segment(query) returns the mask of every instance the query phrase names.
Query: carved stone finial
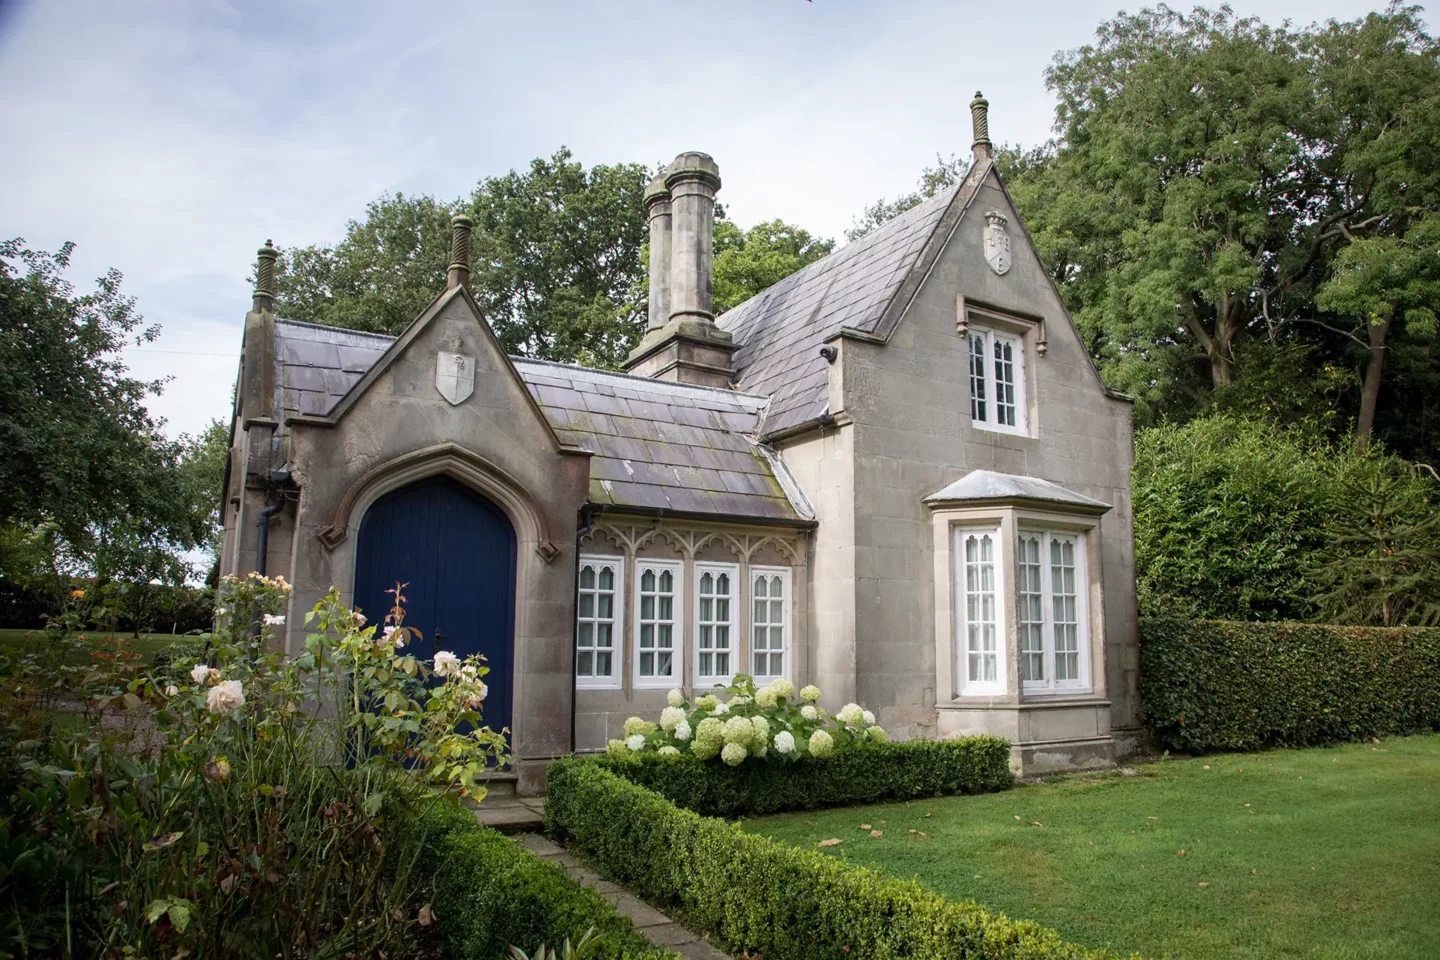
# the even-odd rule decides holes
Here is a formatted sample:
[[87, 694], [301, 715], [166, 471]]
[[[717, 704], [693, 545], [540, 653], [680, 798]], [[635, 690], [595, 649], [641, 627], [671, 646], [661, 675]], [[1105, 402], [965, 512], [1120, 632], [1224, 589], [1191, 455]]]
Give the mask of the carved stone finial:
[[447, 272], [447, 290], [460, 286], [469, 287], [470, 279], [470, 256], [473, 221], [468, 215], [458, 214], [452, 218], [451, 254]]
[[275, 278], [279, 252], [274, 246], [272, 239], [267, 239], [264, 245], [257, 252], [257, 276], [255, 289], [253, 295], [253, 310], [257, 312], [271, 311], [276, 290]]
[[978, 160], [982, 156], [987, 158], [992, 155], [992, 146], [988, 131], [988, 110], [989, 102], [978, 90], [970, 105], [974, 138], [971, 148]]

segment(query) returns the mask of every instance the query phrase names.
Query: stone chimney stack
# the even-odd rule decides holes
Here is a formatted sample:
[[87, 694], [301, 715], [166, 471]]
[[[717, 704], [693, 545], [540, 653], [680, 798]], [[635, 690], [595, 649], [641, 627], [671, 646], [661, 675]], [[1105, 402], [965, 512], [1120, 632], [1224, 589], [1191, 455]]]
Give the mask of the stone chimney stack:
[[447, 291], [461, 285], [468, 289], [470, 285], [470, 263], [471, 241], [473, 221], [468, 215], [460, 214], [452, 217], [451, 253], [447, 273]]
[[661, 173], [651, 181], [644, 194], [649, 226], [649, 307], [647, 333], [663, 328], [669, 320], [672, 229], [671, 196]]
[[974, 137], [972, 151], [975, 162], [993, 158], [992, 144], [988, 134], [988, 101], [983, 96], [981, 92], [977, 91], [974, 99], [970, 104]]
[[273, 312], [273, 304], [276, 291], [275, 278], [279, 252], [273, 245], [273, 241], [268, 239], [264, 246], [257, 251], [257, 276], [256, 285], [253, 293], [252, 310], [257, 313]]
[[693, 151], [681, 154], [648, 187], [645, 194], [650, 227], [650, 308], [647, 334], [625, 362], [626, 371], [638, 376], [728, 388], [733, 375], [732, 353], [737, 349], [730, 334], [715, 326], [713, 308], [713, 222], [716, 193], [721, 185], [718, 167], [709, 155]]
[[672, 220], [670, 319], [713, 321], [713, 223], [715, 196], [721, 184], [717, 166], [708, 154], [690, 152], [679, 155], [665, 170], [665, 185], [670, 192]]

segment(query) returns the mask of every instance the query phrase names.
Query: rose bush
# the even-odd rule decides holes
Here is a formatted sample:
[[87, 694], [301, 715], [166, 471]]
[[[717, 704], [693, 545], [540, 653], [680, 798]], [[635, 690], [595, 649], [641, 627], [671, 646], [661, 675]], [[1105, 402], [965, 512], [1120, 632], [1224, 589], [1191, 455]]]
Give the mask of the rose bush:
[[[428, 916], [411, 872], [423, 840], [416, 825], [447, 792], [481, 799], [487, 772], [506, 762], [505, 735], [482, 726], [486, 665], [442, 651], [433, 666], [406, 652], [418, 634], [404, 623], [403, 585], [396, 585], [392, 610], [377, 624], [343, 604], [334, 590], [307, 613], [304, 648], [289, 658], [276, 651], [275, 628], [284, 625], [289, 584], [255, 575], [222, 582], [216, 632], [205, 637], [195, 662], [176, 658], [160, 678], [137, 667], [135, 656], [100, 645], [91, 669], [68, 692], [86, 722], [78, 726], [57, 714], [22, 740], [10, 716], [1, 717], [15, 763], [0, 774], [0, 952], [33, 957], [65, 947], [68, 955], [160, 957], [299, 957], [392, 955]], [[23, 689], [23, 668], [0, 663], [5, 689]]]
[[832, 719], [818, 706], [821, 690], [810, 684], [796, 693], [793, 683], [782, 678], [758, 687], [751, 676], [740, 673], [724, 691], [727, 701], [714, 694], [703, 694], [690, 703], [681, 689], [671, 689], [657, 723], [633, 716], [624, 723], [625, 738], [608, 741], [609, 753], [656, 751], [665, 755], [688, 753], [701, 760], [719, 757], [723, 763], [736, 767], [749, 759], [791, 761], [807, 755], [825, 757], [863, 741], [884, 743], [889, 739], [871, 712], [854, 703], [846, 704]]

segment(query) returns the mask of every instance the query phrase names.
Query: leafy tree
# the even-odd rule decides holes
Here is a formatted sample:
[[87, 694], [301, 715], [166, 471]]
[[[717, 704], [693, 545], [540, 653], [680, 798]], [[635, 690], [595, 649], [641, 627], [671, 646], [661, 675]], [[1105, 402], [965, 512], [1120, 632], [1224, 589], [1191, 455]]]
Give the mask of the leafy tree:
[[1344, 505], [1328, 528], [1328, 559], [1312, 573], [1319, 588], [1316, 599], [1322, 618], [1329, 622], [1386, 626], [1433, 624], [1440, 620], [1440, 505], [1436, 501], [1437, 484], [1427, 483], [1423, 475], [1412, 477], [1392, 469], [1393, 464], [1384, 459], [1364, 459], [1342, 474], [1336, 492]]
[[132, 299], [120, 294], [121, 275], [113, 269], [98, 281], [96, 291], [79, 296], [64, 277], [74, 246], [69, 243], [53, 254], [29, 250], [17, 239], [0, 243], [0, 450], [0, 524], [19, 530], [25, 543], [42, 544], [58, 590], [65, 573], [84, 572], [103, 578], [184, 579], [183, 555], [204, 537], [204, 520], [194, 509], [194, 497], [179, 468], [181, 445], [166, 438], [144, 404], [163, 384], [134, 380], [116, 354], [126, 343], [153, 341], [159, 328], [144, 326]]
[[444, 202], [429, 196], [385, 196], [369, 205], [364, 221], [351, 221], [338, 245], [287, 249], [279, 281], [277, 312], [286, 318], [393, 334], [402, 331], [444, 288], [449, 253], [451, 216], [462, 211], [473, 216], [472, 292], [506, 349], [519, 355], [616, 367], [643, 332], [643, 305], [632, 296], [644, 274], [639, 254], [647, 233], [642, 197], [651, 172], [642, 164], [597, 165], [587, 169], [563, 146], [551, 158], [536, 158], [528, 170], [482, 180], [468, 199]]
[[1050, 174], [1057, 204], [1026, 209], [1040, 234], [1053, 232], [1091, 248], [1082, 262], [1093, 279], [1067, 292], [1078, 321], [1100, 354], [1112, 382], [1141, 396], [1152, 411], [1173, 410], [1236, 383], [1236, 358], [1245, 339], [1313, 336], [1304, 325], [1325, 326], [1314, 299], [1335, 256], [1358, 238], [1392, 235], [1407, 228], [1405, 210], [1436, 203], [1434, 165], [1440, 85], [1440, 48], [1424, 30], [1416, 8], [1393, 7], [1359, 21], [1298, 30], [1235, 17], [1228, 8], [1182, 14], [1163, 6], [1103, 23], [1094, 44], [1059, 56], [1046, 77], [1059, 99], [1056, 124], [1062, 142]]
[[230, 441], [230, 427], [216, 418], [198, 435], [181, 435], [182, 453], [180, 463], [197, 514], [205, 518], [207, 530], [204, 544], [212, 562], [217, 562], [223, 529], [221, 519], [224, 477], [229, 455]]
[[1392, 328], [1398, 319], [1402, 334], [1412, 342], [1434, 344], [1437, 336], [1436, 308], [1440, 305], [1440, 213], [1426, 213], [1414, 220], [1403, 236], [1370, 236], [1357, 238], [1335, 258], [1332, 277], [1319, 293], [1316, 304], [1324, 311], [1355, 319], [1364, 331], [1363, 340], [1358, 330], [1348, 334], [1368, 352], [1356, 433], [1357, 450], [1365, 451], [1373, 431], [1386, 355], [1390, 345]]
[[714, 242], [715, 253], [713, 286], [715, 311], [721, 313], [734, 307], [795, 272], [829, 254], [834, 249], [835, 241], [814, 237], [804, 229], [776, 220], [759, 223], [747, 231], [722, 218], [715, 223]]

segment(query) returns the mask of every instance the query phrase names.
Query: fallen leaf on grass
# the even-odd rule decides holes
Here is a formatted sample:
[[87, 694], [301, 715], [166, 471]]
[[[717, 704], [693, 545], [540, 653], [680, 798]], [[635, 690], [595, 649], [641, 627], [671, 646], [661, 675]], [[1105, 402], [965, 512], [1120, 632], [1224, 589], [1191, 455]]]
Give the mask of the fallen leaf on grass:
[[435, 922], [436, 917], [431, 905], [427, 903], [420, 908], [417, 915], [417, 921], [420, 926], [424, 927], [429, 926]]
[[923, 816], [926, 818], [930, 818], [934, 815], [933, 814], [928, 812]]
[[1203, 765], [1203, 769], [1205, 770], [1209, 770], [1211, 769], [1210, 765]]
[[830, 847], [840, 845], [843, 841], [839, 838], [832, 838], [823, 840], [818, 843], [818, 847]]
[[875, 838], [883, 836], [883, 831], [878, 829], [872, 829], [869, 834], [873, 838]]
[[872, 829], [872, 825], [865, 823], [859, 824], [859, 829], [863, 831], [868, 831]]
[[1252, 875], [1257, 876], [1258, 876], [1258, 869], [1252, 869]]
[[1178, 856], [1183, 857], [1186, 855], [1186, 850], [1182, 848], [1178, 852]]
[[1252, 806], [1251, 805], [1250, 803], [1246, 803], [1245, 805], [1244, 803], [1244, 807], [1248, 808]]
[[1199, 885], [1201, 888], [1205, 888], [1211, 885], [1210, 884], [1209, 882], [1200, 882]]

